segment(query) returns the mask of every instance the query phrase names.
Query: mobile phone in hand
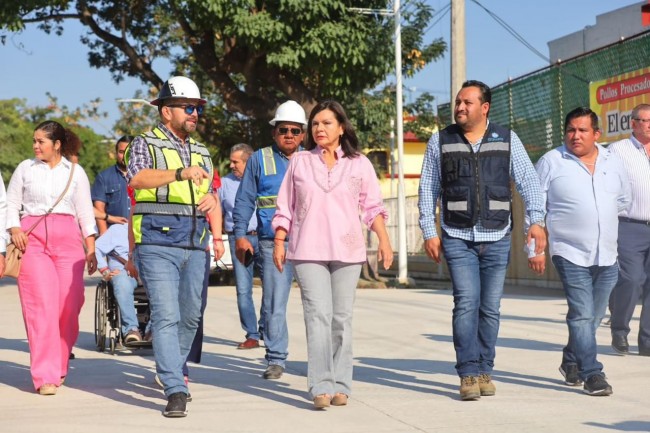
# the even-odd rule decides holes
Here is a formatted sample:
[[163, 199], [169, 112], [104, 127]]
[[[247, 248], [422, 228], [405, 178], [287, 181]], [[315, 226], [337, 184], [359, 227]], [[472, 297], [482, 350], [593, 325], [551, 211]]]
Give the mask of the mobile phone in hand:
[[253, 252], [249, 249], [245, 250], [244, 265], [247, 267], [251, 265], [253, 261], [254, 257]]

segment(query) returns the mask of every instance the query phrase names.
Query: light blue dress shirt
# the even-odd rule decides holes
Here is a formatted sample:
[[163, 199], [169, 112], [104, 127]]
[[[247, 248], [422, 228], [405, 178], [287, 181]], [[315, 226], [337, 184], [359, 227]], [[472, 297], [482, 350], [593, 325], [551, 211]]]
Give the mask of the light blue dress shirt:
[[117, 259], [108, 255], [114, 250], [119, 256], [126, 260], [129, 252], [128, 235], [129, 224], [112, 224], [105, 233], [98, 238], [95, 243], [96, 255], [98, 263], [96, 269], [101, 269], [107, 267], [111, 270], [124, 270], [124, 265]]
[[[241, 179], [236, 177], [233, 173], [229, 173], [228, 175], [222, 178], [222, 184], [218, 191], [219, 196], [221, 203], [224, 222], [224, 228], [227, 233], [231, 233], [234, 231], [233, 212], [236, 194], [241, 183]], [[253, 212], [248, 225], [247, 232], [253, 231], [257, 229], [257, 218], [253, 208]]]
[[627, 209], [631, 201], [630, 185], [622, 161], [607, 149], [599, 145], [595, 168], [593, 176], [585, 165], [563, 145], [546, 153], [538, 162], [536, 166], [546, 204], [547, 215], [546, 219], [551, 255], [558, 255], [579, 266], [611, 266], [617, 261], [618, 214]]

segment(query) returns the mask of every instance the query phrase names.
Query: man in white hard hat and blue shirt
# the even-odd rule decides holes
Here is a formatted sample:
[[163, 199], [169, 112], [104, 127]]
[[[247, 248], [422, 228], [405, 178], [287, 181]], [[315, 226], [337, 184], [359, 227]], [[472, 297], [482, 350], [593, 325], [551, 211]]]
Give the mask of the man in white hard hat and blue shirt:
[[136, 202], [132, 217], [132, 230], [135, 243], [133, 259], [149, 298], [153, 336], [153, 346], [157, 375], [163, 383], [168, 402], [162, 414], [167, 417], [184, 417], [187, 413], [188, 388], [181, 370], [189, 352], [201, 317], [201, 295], [206, 264], [206, 254], [211, 230], [216, 259], [220, 258], [224, 251], [221, 234], [222, 219], [219, 202], [212, 193], [213, 165], [207, 148], [190, 137], [195, 130], [206, 100], [201, 98], [198, 87], [191, 79], [177, 75], [165, 82], [157, 98], [151, 104], [157, 106], [161, 120], [157, 126], [135, 138], [126, 149], [127, 179], [135, 191]]
[[289, 100], [278, 107], [270, 124], [274, 127], [272, 133], [274, 144], [256, 151], [248, 160], [241, 183], [236, 196], [233, 212], [234, 232], [237, 259], [243, 263], [255, 251], [246, 236], [250, 218], [256, 211], [258, 222], [257, 229], [258, 245], [263, 267], [262, 286], [263, 286], [262, 307], [264, 320], [263, 335], [266, 351], [267, 368], [262, 376], [266, 379], [279, 379], [284, 372], [288, 351], [288, 331], [286, 317], [287, 303], [293, 277], [293, 269], [290, 263], [286, 264], [282, 272], [278, 271], [273, 262], [274, 232], [271, 223], [275, 211], [277, 195], [292, 155], [298, 150], [303, 141], [307, 122], [305, 111], [297, 102]]

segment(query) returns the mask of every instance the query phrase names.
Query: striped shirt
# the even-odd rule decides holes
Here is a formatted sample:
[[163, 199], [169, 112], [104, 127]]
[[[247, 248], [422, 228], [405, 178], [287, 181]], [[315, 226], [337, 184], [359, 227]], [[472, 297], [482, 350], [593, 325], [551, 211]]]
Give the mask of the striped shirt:
[[[143, 169], [153, 168], [153, 161], [149, 151], [146, 140], [142, 135], [138, 135], [130, 144], [130, 155], [127, 168], [126, 178], [129, 183], [136, 174]], [[160, 122], [157, 126], [175, 146], [185, 167], [190, 166], [190, 140], [189, 135], [184, 141], [179, 138]]]
[[[441, 163], [439, 139], [439, 133], [435, 133], [428, 142], [423, 163], [419, 188], [419, 223], [425, 240], [438, 236], [436, 229], [436, 204], [441, 194]], [[521, 141], [514, 131], [511, 131], [511, 146], [510, 173], [515, 185], [525, 202], [527, 217], [534, 223], [544, 221], [545, 212], [539, 179]], [[455, 228], [446, 225], [443, 218], [441, 224], [442, 229], [452, 237], [475, 242], [492, 242], [497, 241], [504, 237], [511, 229], [511, 222], [503, 229], [487, 229], [483, 227], [480, 220], [472, 228]], [[471, 145], [474, 152], [479, 150], [481, 142]]]
[[633, 135], [628, 139], [624, 139], [613, 143], [608, 146], [608, 149], [622, 160], [630, 182], [632, 201], [631, 205], [626, 212], [621, 213], [621, 216], [644, 221], [650, 221], [650, 158], [647, 154], [643, 146]]

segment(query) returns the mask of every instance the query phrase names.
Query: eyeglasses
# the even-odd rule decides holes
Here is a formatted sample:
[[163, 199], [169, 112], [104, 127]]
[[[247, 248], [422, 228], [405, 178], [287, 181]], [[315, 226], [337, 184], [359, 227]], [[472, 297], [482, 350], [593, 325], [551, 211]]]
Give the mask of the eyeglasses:
[[202, 105], [167, 105], [168, 107], [179, 108], [183, 108], [185, 113], [190, 116], [194, 111], [196, 109], [197, 113], [199, 116], [203, 114], [204, 110], [204, 106]]
[[278, 130], [281, 135], [286, 135], [289, 131], [293, 134], [291, 135], [298, 135], [304, 132], [303, 131], [303, 130], [299, 128], [293, 128], [283, 127], [279, 127]]
[[633, 118], [633, 120], [640, 122], [643, 124], [645, 124], [650, 123], [650, 119]]

